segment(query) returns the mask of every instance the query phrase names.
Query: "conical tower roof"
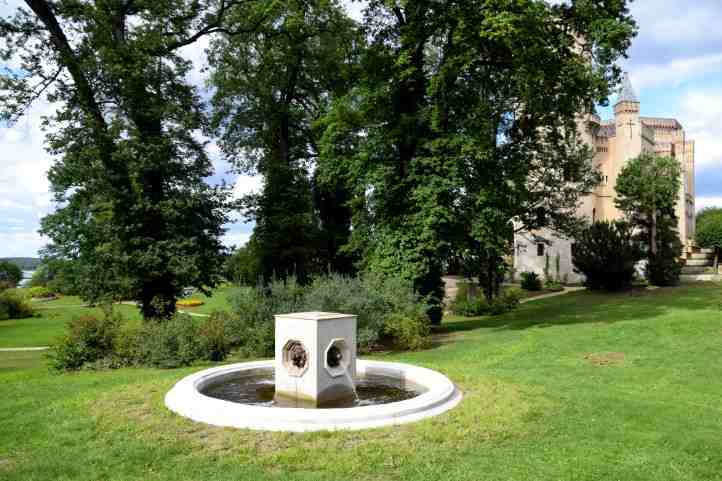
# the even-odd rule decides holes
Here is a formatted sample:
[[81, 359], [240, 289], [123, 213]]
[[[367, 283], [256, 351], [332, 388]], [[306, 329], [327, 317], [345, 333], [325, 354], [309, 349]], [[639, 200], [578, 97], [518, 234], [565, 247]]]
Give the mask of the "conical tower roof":
[[618, 98], [617, 103], [626, 102], [639, 102], [638, 98], [630, 79], [629, 75], [626, 71], [623, 77], [621, 89]]

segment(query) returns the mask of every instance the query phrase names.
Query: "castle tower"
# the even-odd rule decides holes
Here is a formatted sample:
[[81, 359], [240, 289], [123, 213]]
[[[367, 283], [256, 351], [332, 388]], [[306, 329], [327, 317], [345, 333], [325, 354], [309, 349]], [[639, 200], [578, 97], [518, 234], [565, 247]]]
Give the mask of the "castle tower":
[[[614, 106], [615, 122], [614, 155], [608, 164], [609, 176], [609, 185], [614, 186], [620, 173], [629, 160], [639, 156], [643, 150], [643, 127], [640, 116], [640, 103], [629, 76], [625, 71], [617, 102]], [[619, 218], [623, 215], [610, 202], [606, 209], [608, 218]]]

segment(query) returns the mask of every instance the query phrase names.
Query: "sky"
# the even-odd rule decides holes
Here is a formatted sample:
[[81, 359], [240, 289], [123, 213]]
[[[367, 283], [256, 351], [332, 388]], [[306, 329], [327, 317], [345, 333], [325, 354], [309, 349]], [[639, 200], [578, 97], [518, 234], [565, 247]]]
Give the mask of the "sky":
[[[629, 73], [641, 102], [642, 116], [676, 117], [686, 129], [688, 137], [696, 141], [696, 169], [697, 207], [722, 206], [722, 27], [722, 3], [718, 0], [636, 0], [630, 7], [640, 29], [627, 58], [620, 63]], [[36, 103], [24, 117], [11, 126], [0, 126], [0, 257], [35, 256], [47, 241], [38, 234], [39, 220], [54, 209], [46, 174], [54, 159], [44, 151], [44, 132], [40, 129], [43, 116], [52, 113], [54, 107], [43, 101]], [[232, 174], [217, 147], [212, 142], [207, 148], [216, 170], [214, 181], [223, 179], [234, 186], [234, 194], [239, 196], [262, 188], [262, 179]], [[243, 245], [250, 237], [252, 225], [243, 223], [237, 216], [237, 222], [229, 225], [224, 241], [228, 245]], [[205, 43], [199, 43], [185, 49], [184, 55], [193, 60], [196, 68], [189, 77], [192, 82], [203, 85], [202, 72]], [[0, 0], [0, 16], [8, 16], [23, 2], [19, 0]], [[358, 18], [365, 2], [345, 0], [346, 5], [352, 15]], [[604, 118], [611, 115], [611, 109], [603, 109], [600, 113]]]

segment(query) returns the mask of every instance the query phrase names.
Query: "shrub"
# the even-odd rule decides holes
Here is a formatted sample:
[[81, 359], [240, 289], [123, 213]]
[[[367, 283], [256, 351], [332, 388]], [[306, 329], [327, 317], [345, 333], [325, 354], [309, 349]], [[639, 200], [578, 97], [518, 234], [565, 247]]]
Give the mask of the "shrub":
[[[314, 279], [304, 295], [303, 304], [304, 310], [311, 311], [342, 312], [356, 314], [358, 325], [357, 340], [360, 351], [367, 351], [382, 341], [391, 343], [399, 347], [416, 343], [420, 345], [426, 342], [422, 338], [429, 334], [426, 326], [429, 322], [427, 317], [428, 305], [414, 290], [411, 282], [398, 278], [369, 273], [359, 277], [350, 277], [334, 274]], [[403, 340], [394, 337], [413, 324], [420, 338], [415, 341]], [[397, 320], [408, 325], [397, 329], [390, 325]]]
[[197, 327], [190, 316], [179, 314], [169, 320], [147, 322], [142, 329], [137, 354], [139, 358], [140, 364], [163, 368], [175, 368], [190, 365], [196, 361], [204, 358], [202, 344]]
[[217, 312], [213, 314], [202, 323], [199, 327], [198, 333], [201, 341], [201, 349], [204, 359], [209, 361], [218, 362], [222, 361], [230, 354], [231, 348], [226, 326], [228, 317], [226, 313]]
[[285, 281], [274, 281], [266, 287], [260, 286], [252, 288], [239, 288], [231, 298], [233, 314], [225, 320], [229, 341], [234, 347], [238, 347], [242, 356], [247, 357], [264, 357], [273, 355], [274, 349], [274, 314], [297, 312], [302, 310], [303, 298], [303, 289], [294, 279], [290, 278]]
[[520, 303], [522, 296], [521, 292], [517, 289], [507, 289], [503, 291], [501, 295], [494, 298], [490, 301], [480, 294], [478, 290], [468, 289], [460, 289], [457, 297], [452, 304], [451, 309], [454, 314], [466, 317], [472, 317], [484, 315], [500, 315], [515, 309]]
[[400, 313], [394, 313], [385, 318], [382, 332], [383, 336], [389, 339], [395, 348], [403, 350], [415, 350], [422, 349], [429, 346], [430, 340], [430, 330], [429, 323], [418, 318], [410, 317]]
[[719, 255], [722, 250], [722, 208], [706, 208], [699, 213], [697, 219], [696, 242], [700, 247], [705, 248], [715, 249], [715, 267], [717, 267], [719, 260]]
[[48, 356], [52, 367], [57, 370], [77, 370], [87, 365], [113, 356], [115, 343], [120, 331], [120, 318], [113, 314], [111, 310], [106, 310], [102, 316], [83, 316], [68, 323], [67, 333], [52, 345]]
[[679, 284], [682, 266], [678, 259], [670, 255], [654, 255], [650, 254], [646, 269], [646, 275], [649, 283], [655, 286], [674, 286]]
[[11, 289], [1, 292], [0, 293], [0, 320], [17, 319], [27, 318], [33, 316], [33, 310], [31, 306], [18, 290]]
[[13, 287], [17, 286], [22, 279], [22, 270], [16, 265], [8, 261], [0, 261], [0, 281], [3, 281]]
[[[359, 351], [367, 351], [382, 342], [400, 347], [423, 344], [428, 333], [426, 311], [427, 305], [414, 291], [409, 282], [369, 274], [362, 277], [347, 277], [339, 275], [322, 276], [314, 279], [309, 286], [302, 287], [295, 280], [275, 281], [266, 287], [242, 288], [232, 297], [233, 314], [227, 316], [225, 320], [229, 341], [234, 347], [238, 347], [241, 355], [249, 357], [261, 357], [274, 355], [274, 315], [281, 313], [312, 311], [341, 312], [357, 315], [357, 338]], [[391, 325], [396, 319], [404, 325], [396, 328]]]
[[164, 368], [173, 368], [190, 365], [199, 360], [220, 361], [226, 358], [230, 350], [226, 329], [225, 319], [214, 315], [210, 317], [199, 326], [189, 316], [179, 315], [165, 322], [155, 321], [139, 326], [123, 325], [122, 319], [109, 308], [102, 316], [85, 316], [71, 321], [68, 325], [67, 333], [53, 345], [48, 357], [52, 368], [59, 370], [77, 370], [83, 368], [116, 368], [133, 365], [143, 365]]
[[529, 291], [542, 291], [542, 283], [539, 277], [539, 275], [533, 272], [521, 272], [521, 285], [522, 289]]
[[581, 231], [578, 235], [572, 249], [572, 258], [575, 269], [586, 277], [585, 285], [591, 289], [615, 291], [630, 287], [634, 279], [636, 263], [643, 258], [643, 253], [638, 243], [634, 240], [632, 228], [628, 223], [621, 221], [614, 222], [596, 222]]
[[26, 289], [30, 298], [41, 299], [47, 299], [55, 297], [55, 293], [46, 287], [42, 287], [38, 286], [39, 287], [31, 287]]

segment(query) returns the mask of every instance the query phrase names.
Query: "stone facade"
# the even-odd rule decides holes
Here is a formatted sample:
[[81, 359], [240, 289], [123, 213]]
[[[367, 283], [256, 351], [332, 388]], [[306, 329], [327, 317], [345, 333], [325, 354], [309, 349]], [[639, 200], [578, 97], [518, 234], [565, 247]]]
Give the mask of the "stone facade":
[[[619, 220], [624, 216], [614, 205], [616, 180], [627, 162], [643, 153], [654, 153], [679, 159], [682, 169], [682, 185], [677, 203], [678, 230], [683, 244], [689, 248], [692, 244], [695, 232], [695, 142], [687, 138], [684, 127], [674, 118], [641, 117], [640, 103], [629, 78], [626, 74], [619, 97], [614, 109], [614, 120], [603, 121], [596, 115], [589, 115], [579, 122], [581, 136], [584, 141], [596, 149], [595, 163], [601, 172], [603, 180], [593, 194], [583, 199], [578, 210], [578, 215], [592, 220]], [[526, 232], [515, 235], [514, 256], [515, 272], [532, 271], [542, 275], [547, 255], [551, 257], [550, 261], [553, 275], [556, 255], [560, 255], [561, 263], [560, 276], [568, 278], [571, 283], [582, 281], [581, 277], [573, 271], [571, 260], [571, 242], [548, 230], [536, 232]]]

